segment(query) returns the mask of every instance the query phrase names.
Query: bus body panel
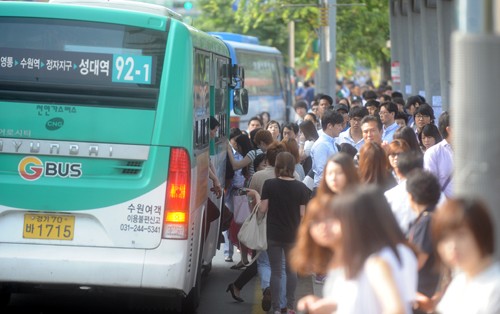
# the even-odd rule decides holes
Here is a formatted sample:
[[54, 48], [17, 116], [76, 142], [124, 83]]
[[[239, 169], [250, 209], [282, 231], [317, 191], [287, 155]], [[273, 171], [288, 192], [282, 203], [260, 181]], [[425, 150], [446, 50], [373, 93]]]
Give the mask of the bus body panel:
[[[93, 142], [125, 143], [130, 144], [147, 145], [151, 143], [155, 114], [154, 110], [146, 110], [113, 108], [111, 116], [109, 108], [74, 106], [62, 104], [38, 104], [14, 103], [0, 103], [0, 114], [6, 121], [0, 127], [5, 135], [0, 137], [20, 138], [29, 137], [39, 140], [47, 139], [54, 140], [64, 140], [70, 138], [74, 141]], [[4, 146], [13, 145], [10, 141], [5, 141]], [[25, 145], [29, 145], [28, 141]]]
[[[167, 185], [164, 183], [153, 190], [137, 198], [116, 205], [89, 210], [70, 211], [66, 210], [57, 213], [49, 208], [43, 211], [35, 210], [31, 208], [10, 208], [0, 205], [0, 214], [2, 218], [0, 222], [0, 227], [2, 231], [2, 242], [10, 243], [74, 246], [120, 247], [127, 248], [156, 248], [160, 243], [163, 218], [163, 202]], [[44, 235], [49, 232], [56, 236], [64, 231], [54, 229], [50, 231], [42, 230], [48, 226], [55, 229], [58, 223], [51, 221], [46, 224], [39, 220], [31, 221], [26, 221], [25, 215], [35, 215], [50, 215], [50, 217], [75, 217], [74, 226], [70, 231], [70, 235], [65, 239], [61, 240], [30, 238]]]
[[[2, 283], [27, 283], [53, 285], [68, 285], [98, 287], [146, 288], [180, 290], [187, 293], [192, 282], [188, 280], [190, 276], [186, 269], [186, 265], [190, 263], [188, 259], [189, 255], [184, 241], [162, 241], [161, 245], [155, 250], [130, 250], [88, 247], [73, 247], [43, 246], [31, 244], [24, 245], [3, 243], [0, 244], [0, 266], [2, 270]], [[34, 269], [33, 264], [38, 265]]]

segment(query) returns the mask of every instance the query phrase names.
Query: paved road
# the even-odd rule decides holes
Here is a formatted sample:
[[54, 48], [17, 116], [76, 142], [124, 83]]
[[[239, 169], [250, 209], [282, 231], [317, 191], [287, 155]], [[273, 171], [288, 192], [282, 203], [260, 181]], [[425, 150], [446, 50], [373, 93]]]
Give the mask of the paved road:
[[[102, 294], [75, 295], [62, 290], [60, 294], [17, 294], [13, 295], [10, 305], [3, 313], [11, 314], [15, 313], [32, 314], [62, 314], [121, 313], [146, 313], [151, 314], [155, 312], [138, 309], [130, 310], [129, 305], [131, 298], [120, 294], [112, 295]], [[208, 276], [203, 279], [201, 303], [197, 313], [202, 314], [236, 313], [241, 314], [262, 314], [261, 301], [262, 294], [260, 288], [260, 284], [257, 276], [243, 288], [241, 296], [246, 302], [238, 303], [231, 298], [230, 294], [225, 292], [227, 285], [235, 280], [241, 271], [229, 269], [232, 264], [224, 261], [222, 253], [220, 251], [213, 261], [212, 270]], [[300, 279], [297, 291], [297, 299], [304, 295], [319, 291], [320, 286], [314, 285], [310, 277]]]
[[[229, 269], [232, 264], [224, 262], [222, 254], [218, 254], [214, 260], [213, 268], [206, 281], [202, 291], [202, 301], [198, 313], [203, 314], [227, 313], [250, 314], [258, 314], [265, 313], [261, 308], [262, 293], [260, 287], [258, 276], [253, 279], [245, 286], [241, 292], [241, 297], [246, 301], [242, 303], [238, 303], [233, 300], [229, 293], [225, 293], [228, 284], [236, 279], [240, 271]], [[311, 277], [300, 278], [296, 293], [297, 299], [305, 295], [320, 292], [321, 286], [313, 284]], [[213, 300], [218, 300], [218, 302], [213, 302]], [[234, 261], [238, 261], [237, 257]]]

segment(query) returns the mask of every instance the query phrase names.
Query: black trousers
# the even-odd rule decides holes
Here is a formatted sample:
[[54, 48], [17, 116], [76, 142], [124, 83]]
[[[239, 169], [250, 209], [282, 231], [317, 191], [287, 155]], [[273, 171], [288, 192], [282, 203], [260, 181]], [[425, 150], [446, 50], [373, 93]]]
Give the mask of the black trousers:
[[[234, 286], [240, 290], [254, 277], [256, 276], [258, 272], [257, 267], [257, 260], [255, 260], [251, 265], [247, 266], [245, 270], [242, 272], [240, 274], [234, 283]], [[252, 254], [255, 255], [255, 254], [256, 253]]]

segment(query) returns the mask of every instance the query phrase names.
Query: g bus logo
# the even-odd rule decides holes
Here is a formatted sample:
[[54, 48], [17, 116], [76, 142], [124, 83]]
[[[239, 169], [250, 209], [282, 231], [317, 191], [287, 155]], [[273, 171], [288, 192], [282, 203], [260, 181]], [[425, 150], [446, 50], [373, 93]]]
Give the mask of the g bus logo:
[[18, 170], [20, 174], [21, 177], [26, 180], [31, 181], [37, 180], [42, 175], [43, 169], [43, 165], [39, 158], [33, 157], [24, 157], [20, 162], [18, 166]]
[[76, 178], [80, 178], [82, 174], [81, 165], [80, 163], [72, 163], [54, 162], [48, 161], [44, 163], [38, 158], [33, 156], [29, 156], [22, 159], [18, 165], [18, 169], [20, 176], [24, 179], [28, 181], [33, 181], [39, 179], [42, 175], [46, 177]]

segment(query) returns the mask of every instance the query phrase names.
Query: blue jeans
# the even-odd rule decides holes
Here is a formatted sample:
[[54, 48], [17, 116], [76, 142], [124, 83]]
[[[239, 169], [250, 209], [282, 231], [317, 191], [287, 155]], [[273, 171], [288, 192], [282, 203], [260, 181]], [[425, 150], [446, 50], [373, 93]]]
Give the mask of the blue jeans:
[[[257, 260], [258, 273], [260, 278], [261, 284], [261, 289], [263, 290], [266, 288], [270, 287], [271, 275], [271, 268], [267, 251], [262, 251]], [[287, 303], [286, 294], [286, 279], [285, 264], [285, 260], [283, 257], [282, 262], [281, 291], [280, 289], [279, 298], [280, 308], [285, 308]]]
[[[274, 311], [279, 311], [282, 307], [280, 303], [280, 296], [278, 295], [284, 286], [286, 286], [286, 307], [290, 309], [294, 309], [295, 299], [295, 292], [297, 285], [298, 278], [296, 273], [292, 271], [287, 259], [290, 251], [293, 246], [293, 243], [285, 243], [269, 240], [268, 241], [268, 247], [267, 251], [271, 268], [271, 278], [270, 282], [272, 302], [272, 307]], [[283, 260], [285, 260], [286, 275], [282, 276], [283, 268]], [[286, 284], [282, 285], [283, 277], [286, 277]]]
[[228, 235], [228, 231], [224, 231], [223, 233], [224, 239], [224, 256], [227, 257], [231, 257], [232, 259], [234, 252], [234, 247], [232, 243], [229, 239]]

